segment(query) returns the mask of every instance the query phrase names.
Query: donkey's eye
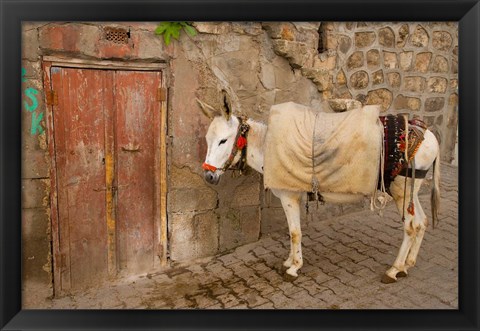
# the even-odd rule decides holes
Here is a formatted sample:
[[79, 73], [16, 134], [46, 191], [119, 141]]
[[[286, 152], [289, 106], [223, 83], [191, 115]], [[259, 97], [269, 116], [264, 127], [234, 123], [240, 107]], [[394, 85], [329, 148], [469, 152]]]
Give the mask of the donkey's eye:
[[227, 139], [223, 139], [219, 142], [219, 146], [223, 144], [227, 141]]

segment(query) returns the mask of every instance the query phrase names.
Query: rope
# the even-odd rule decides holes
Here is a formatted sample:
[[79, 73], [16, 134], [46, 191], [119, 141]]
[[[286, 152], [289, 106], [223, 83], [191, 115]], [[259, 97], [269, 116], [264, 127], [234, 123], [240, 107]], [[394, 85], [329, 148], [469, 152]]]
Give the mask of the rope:
[[415, 163], [414, 158], [412, 158], [411, 163], [412, 172], [411, 185], [410, 200], [409, 205], [407, 211], [412, 215], [414, 215], [415, 214], [413, 198], [414, 189], [415, 177]]
[[405, 207], [406, 195], [407, 179], [409, 177], [405, 176], [404, 188], [403, 199], [402, 217], [402, 219], [403, 223], [405, 220]]
[[[408, 119], [406, 115], [404, 115], [405, 123], [405, 148], [404, 155], [406, 162], [406, 166], [408, 170], [409, 159], [408, 156], [408, 145], [409, 147], [408, 140], [409, 133], [408, 128]], [[403, 223], [405, 220], [405, 212], [406, 196], [406, 192], [407, 182], [408, 176], [405, 176], [404, 189], [403, 199], [402, 218]]]
[[[385, 143], [384, 145], [385, 134], [383, 126], [381, 131], [380, 152], [380, 179], [377, 178], [377, 182], [375, 186], [374, 192], [371, 198], [370, 207], [372, 211], [375, 209], [379, 209], [382, 215], [384, 209], [391, 198], [389, 196], [386, 192], [385, 182], [384, 178], [385, 166]], [[380, 195], [377, 189], [379, 179], [380, 181]]]
[[408, 152], [409, 146], [409, 126], [408, 119], [407, 115], [404, 115], [405, 123], [404, 131], [405, 139], [405, 151], [404, 153], [407, 166], [408, 168], [409, 158]]
[[317, 177], [316, 179], [315, 166], [315, 161], [314, 163], [315, 155], [315, 146], [316, 126], [317, 120], [319, 113], [318, 111], [315, 116], [312, 141], [312, 191], [317, 200], [317, 193], [319, 189], [319, 183]]

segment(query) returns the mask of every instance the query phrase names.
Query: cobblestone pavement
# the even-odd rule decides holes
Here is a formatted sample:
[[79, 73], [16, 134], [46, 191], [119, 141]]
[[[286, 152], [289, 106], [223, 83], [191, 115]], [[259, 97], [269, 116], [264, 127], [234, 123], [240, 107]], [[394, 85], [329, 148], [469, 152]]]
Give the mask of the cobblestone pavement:
[[[412, 309], [424, 308], [439, 309], [454, 309], [458, 308], [457, 245], [457, 213], [458, 201], [457, 168], [443, 164], [442, 175], [442, 203], [438, 226], [434, 230], [429, 226], [422, 245], [416, 267], [410, 270], [409, 276], [393, 284], [382, 284], [379, 279], [396, 257], [403, 235], [400, 218], [392, 203], [385, 209], [383, 218], [371, 211], [363, 211], [328, 220], [309, 221], [303, 228], [303, 247], [304, 265], [297, 279], [292, 282], [285, 280], [282, 264], [288, 253], [289, 241], [287, 232], [279, 232], [264, 237], [257, 242], [240, 247], [229, 253], [183, 265], [175, 265], [167, 271], [120, 281], [115, 284], [43, 303], [43, 308], [108, 308], [151, 309], [174, 308], [287, 308], [352, 309], [381, 308]], [[425, 212], [430, 215], [429, 193], [420, 196]]]

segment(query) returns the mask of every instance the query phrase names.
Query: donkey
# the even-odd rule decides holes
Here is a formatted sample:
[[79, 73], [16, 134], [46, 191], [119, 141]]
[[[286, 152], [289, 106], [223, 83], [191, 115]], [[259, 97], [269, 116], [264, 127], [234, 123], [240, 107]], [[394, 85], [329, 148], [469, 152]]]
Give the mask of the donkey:
[[[212, 120], [206, 135], [206, 139], [208, 147], [205, 161], [202, 166], [204, 170], [204, 178], [208, 183], [216, 185], [223, 173], [235, 166], [242, 168], [244, 163], [263, 175], [264, 146], [267, 129], [267, 125], [250, 119], [232, 116], [228, 100], [225, 95], [223, 108], [219, 110], [197, 99], [205, 115]], [[417, 257], [428, 222], [426, 215], [419, 202], [418, 193], [423, 181], [422, 177], [413, 179], [405, 176], [397, 175], [389, 186], [389, 191], [401, 215], [404, 215], [404, 236], [398, 255], [393, 264], [385, 273], [381, 279], [382, 283], [392, 283], [397, 281], [397, 277], [406, 277], [409, 269], [415, 265]], [[298, 270], [303, 266], [301, 241], [302, 237], [300, 221], [300, 205], [307, 192], [300, 192], [271, 189], [272, 193], [280, 199], [287, 219], [290, 237], [290, 254], [283, 264], [289, 277], [295, 279], [298, 275]], [[415, 170], [409, 169], [410, 173], [415, 171], [424, 173], [433, 167], [433, 181], [431, 197], [433, 225], [435, 221], [439, 199], [440, 164], [439, 153], [439, 145], [435, 136], [430, 130], [425, 129], [424, 138], [414, 157], [414, 163]], [[408, 212], [409, 201], [414, 203], [415, 209], [414, 215]], [[325, 202], [339, 202], [334, 198], [329, 200], [329, 194], [322, 194]], [[282, 106], [289, 107], [288, 103]]]

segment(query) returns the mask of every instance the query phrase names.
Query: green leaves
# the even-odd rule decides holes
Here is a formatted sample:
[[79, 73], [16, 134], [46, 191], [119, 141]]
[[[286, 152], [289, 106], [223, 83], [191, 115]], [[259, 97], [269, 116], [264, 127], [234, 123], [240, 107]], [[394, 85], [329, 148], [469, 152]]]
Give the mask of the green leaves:
[[195, 36], [197, 32], [196, 29], [186, 22], [161, 22], [155, 30], [155, 35], [163, 35], [165, 43], [168, 47], [171, 41], [171, 36], [177, 40], [179, 39], [180, 33], [182, 29], [190, 36]]
[[193, 37], [194, 36], [197, 34], [196, 29], [188, 24], [189, 23], [184, 22], [180, 22], [180, 23], [184, 29], [187, 33], [188, 34]]

